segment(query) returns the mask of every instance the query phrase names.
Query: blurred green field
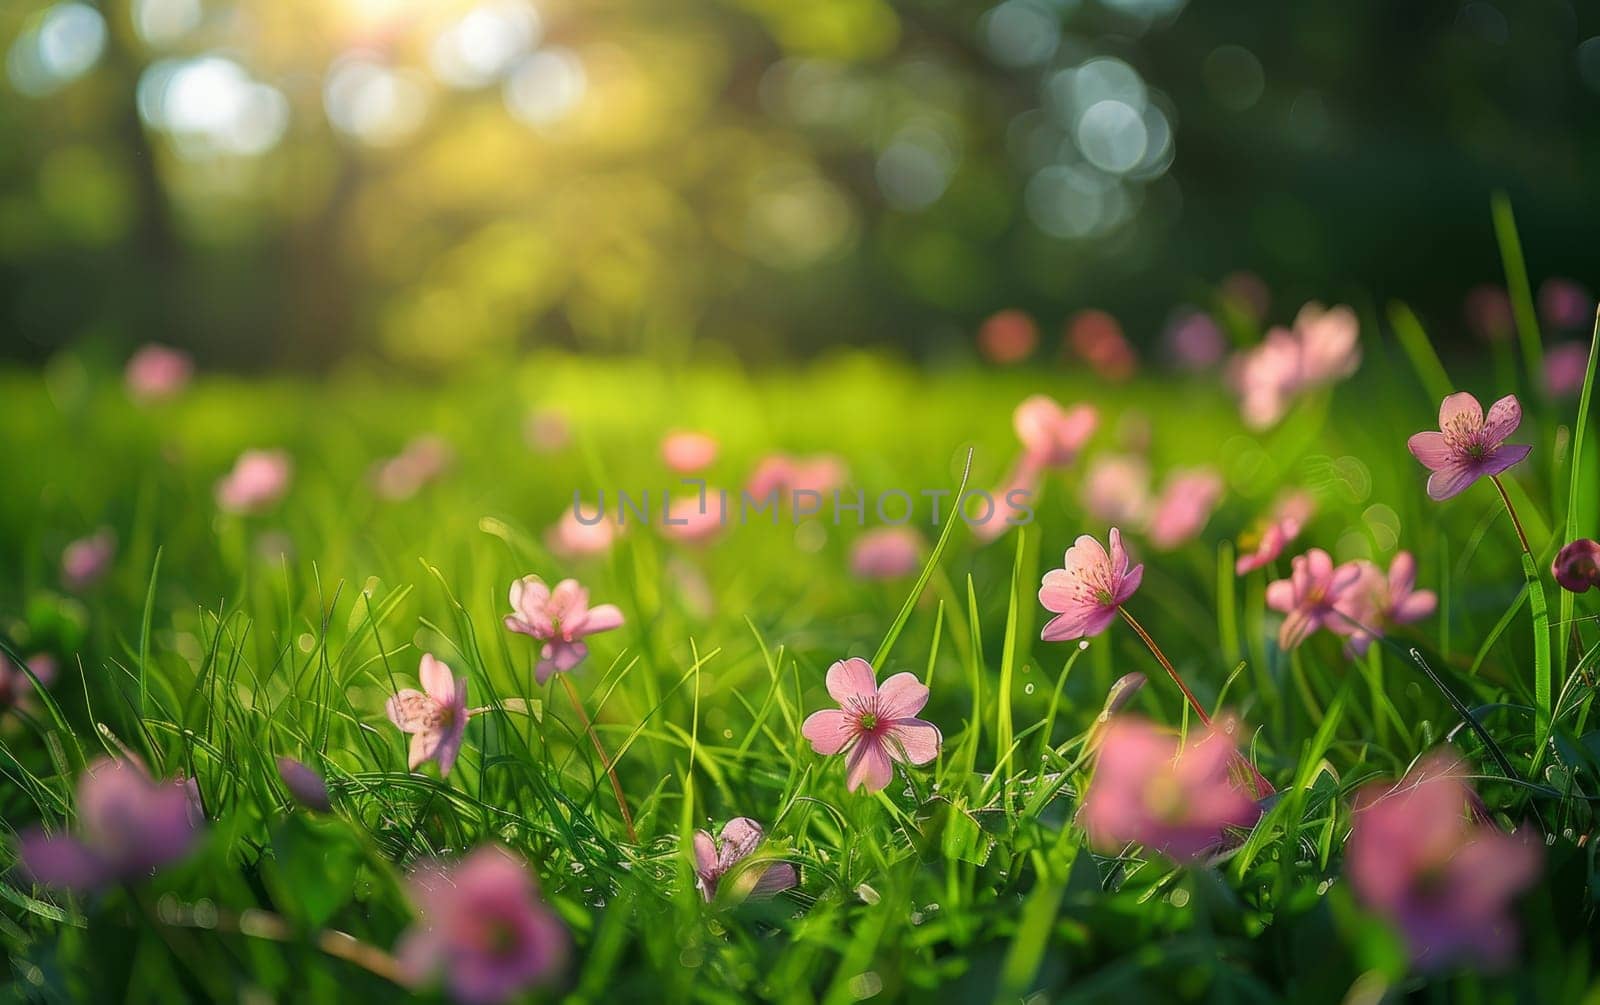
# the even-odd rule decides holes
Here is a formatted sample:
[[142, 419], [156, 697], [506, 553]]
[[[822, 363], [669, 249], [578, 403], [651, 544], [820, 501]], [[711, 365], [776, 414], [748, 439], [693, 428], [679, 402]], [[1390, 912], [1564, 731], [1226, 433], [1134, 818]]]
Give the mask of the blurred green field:
[[[114, 373], [63, 355], [44, 373], [0, 376], [0, 437], [7, 470], [0, 514], [0, 631], [15, 656], [50, 651], [63, 665], [50, 706], [0, 732], [1, 814], [10, 828], [64, 819], [84, 760], [126, 746], [162, 776], [196, 777], [209, 821], [203, 850], [150, 882], [76, 900], [0, 877], [0, 936], [14, 997], [65, 1000], [207, 999], [329, 1001], [396, 995], [388, 981], [316, 949], [314, 933], [333, 928], [386, 951], [411, 919], [400, 880], [408, 863], [497, 841], [525, 856], [576, 942], [572, 962], [550, 992], [580, 1000], [893, 1000], [933, 992], [960, 1001], [1372, 1001], [1414, 993], [1421, 1000], [1577, 1002], [1595, 985], [1593, 811], [1600, 786], [1587, 727], [1594, 603], [1585, 595], [1556, 639], [1556, 686], [1571, 682], [1555, 748], [1532, 781], [1501, 779], [1448, 703], [1403, 654], [1413, 644], [1484, 720], [1523, 776], [1535, 755], [1533, 646], [1514, 534], [1487, 485], [1441, 505], [1429, 501], [1405, 437], [1436, 426], [1437, 398], [1372, 323], [1361, 373], [1305, 400], [1272, 432], [1248, 433], [1217, 377], [1147, 377], [1119, 386], [1059, 368], [916, 370], [887, 358], [845, 354], [782, 372], [549, 356], [428, 386], [358, 370], [310, 381], [203, 377], [175, 402], [135, 406]], [[1046, 478], [1035, 523], [985, 546], [957, 525], [879, 676], [910, 669], [931, 684], [926, 716], [945, 733], [938, 763], [903, 775], [877, 796], [845, 792], [842, 766], [814, 754], [798, 732], [805, 714], [829, 704], [821, 682], [830, 662], [877, 651], [913, 586], [851, 577], [854, 514], [738, 526], [700, 547], [634, 527], [606, 557], [562, 560], [544, 538], [577, 493], [684, 490], [658, 454], [665, 431], [704, 429], [722, 444], [707, 481], [736, 491], [767, 452], [838, 453], [869, 500], [884, 490], [955, 489], [971, 450], [971, 485], [997, 486], [1018, 453], [1011, 409], [1035, 392], [1098, 405], [1103, 419], [1086, 457], [1146, 448], [1153, 472], [1211, 464], [1225, 476], [1225, 498], [1199, 539], [1166, 554], [1131, 539], [1146, 572], [1134, 609], [1208, 707], [1232, 709], [1250, 728], [1251, 753], [1282, 794], [1239, 851], [1212, 867], [1179, 869], [1157, 855], [1093, 853], [1071, 820], [1085, 775], [1084, 741], [1115, 678], [1136, 669], [1151, 677], [1132, 708], [1174, 727], [1186, 721], [1181, 698], [1133, 634], [1118, 626], [1086, 647], [1039, 642], [1038, 580], [1079, 533], [1105, 534], [1079, 503], [1084, 463]], [[1492, 811], [1552, 835], [1541, 884], [1520, 902], [1525, 948], [1512, 972], [1410, 977], [1397, 938], [1358, 906], [1339, 876], [1350, 792], [1373, 778], [1392, 778], [1451, 734], [1483, 774], [1477, 785]], [[1293, 550], [1323, 546], [1338, 560], [1413, 552], [1440, 611], [1354, 663], [1329, 636], [1282, 654], [1260, 575], [1233, 576], [1234, 545], [1287, 487], [1314, 494], [1319, 510]], [[558, 683], [533, 684], [533, 645], [502, 628], [508, 584], [523, 574], [576, 578], [627, 616], [570, 676], [617, 763], [642, 843], [627, 844], [606, 777]], [[535, 714], [475, 716], [455, 772], [406, 771], [404, 738], [383, 716], [395, 680], [411, 686], [423, 651], [470, 677], [474, 705], [526, 700]], [[797, 892], [711, 912], [693, 888], [686, 832], [744, 815], [767, 826], [767, 851], [799, 865]], [[1524, 392], [1531, 457], [1508, 480], [1542, 570], [1565, 539], [1574, 406]], [[246, 447], [282, 447], [295, 461], [286, 499], [261, 516], [220, 514], [212, 486]], [[386, 501], [373, 490], [373, 465], [427, 432], [452, 445], [451, 470], [410, 499]], [[61, 549], [104, 525], [119, 539], [112, 572], [79, 596], [60, 586]], [[287, 754], [326, 775], [335, 812], [293, 810], [273, 762]], [[524, 427], [534, 413], [564, 415], [572, 442], [556, 451], [530, 450]], [[1485, 401], [1512, 391], [1483, 367], [1451, 375]], [[240, 931], [252, 909], [284, 917], [281, 938]], [[1592, 535], [1597, 491], [1584, 489], [1574, 526]], [[931, 549], [939, 533], [920, 498], [916, 522]]]

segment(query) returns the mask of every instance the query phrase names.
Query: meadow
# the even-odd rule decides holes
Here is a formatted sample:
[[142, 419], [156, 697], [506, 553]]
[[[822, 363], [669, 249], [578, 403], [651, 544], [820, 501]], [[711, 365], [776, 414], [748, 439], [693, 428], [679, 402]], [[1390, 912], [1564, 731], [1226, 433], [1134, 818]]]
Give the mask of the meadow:
[[[397, 995], [645, 1001], [1219, 1001], [1596, 1001], [1594, 800], [1600, 796], [1593, 595], [1564, 591], [1550, 575], [1558, 548], [1597, 531], [1596, 437], [1577, 400], [1548, 395], [1537, 377], [1538, 335], [1442, 363], [1409, 315], [1362, 310], [1359, 370], [1296, 393], [1272, 422], [1246, 421], [1219, 368], [1108, 380], [1082, 363], [908, 365], [880, 355], [839, 352], [782, 371], [751, 371], [719, 357], [679, 366], [552, 354], [428, 382], [363, 368], [300, 379], [202, 375], [163, 400], [133, 400], [117, 362], [85, 350], [0, 379], [7, 492], [0, 493], [0, 638], [11, 665], [1, 733], [0, 943], [14, 1000], [393, 1000]], [[692, 478], [737, 492], [773, 458], [826, 467], [821, 508], [678, 532], [656, 515], [604, 540], [552, 533], [574, 501], [625, 492], [693, 500]], [[1323, 631], [1287, 638], [1275, 588], [1312, 548], [1385, 569], [1404, 551], [1437, 604], [1351, 650], [1350, 628], [1320, 610]], [[938, 729], [931, 761], [906, 740], [881, 787], [855, 757], [820, 755], [808, 717], [841, 703], [829, 667], [853, 657], [927, 701], [914, 715]], [[1440, 400], [1465, 389], [1485, 404], [1518, 394], [1528, 457], [1499, 475], [1532, 557], [1487, 478], [1436, 502], [1407, 438], [1439, 427]], [[1144, 573], [1134, 592], [1111, 591], [1219, 725], [1210, 732], [1130, 623], [1049, 642], [1040, 583], [1082, 533], [1104, 542], [1115, 524]], [[1414, 897], [1384, 901], [1353, 865], [1373, 787], [1438, 779], [1443, 748], [1457, 752], [1437, 822], [1448, 840], [1470, 826], [1460, 861], [1406, 844], [1426, 823], [1402, 819], [1369, 868], [1400, 870]], [[580, 580], [594, 621], [582, 661], [535, 669], [564, 614], [538, 608], [508, 631], [513, 582]], [[1035, 394], [1097, 411], [1093, 435], [1039, 465], [1013, 413]], [[1034, 486], [1032, 521], [991, 535], [950, 516], [948, 491], [1020, 484]], [[1112, 750], [1128, 748], [1153, 785], [1129, 832], [1092, 810], [1093, 785], [1113, 786]], [[1178, 472], [1214, 478], [1191, 530], [1164, 538], [1151, 514]], [[909, 495], [915, 516], [884, 564], [856, 553], [885, 491]], [[219, 486], [248, 449], [282, 451], [281, 484]], [[710, 461], [662, 455], [670, 431], [701, 430], [715, 443]], [[1282, 524], [1286, 504], [1297, 511], [1280, 552], [1240, 575], [1235, 564]], [[89, 806], [80, 778], [121, 771], [127, 785]], [[22, 862], [30, 841], [93, 861]], [[1204, 805], [1224, 789], [1243, 804], [1206, 823]], [[425, 653], [465, 680], [465, 695], [449, 693]], [[62, 556], [87, 538], [101, 549], [79, 568]], [[394, 719], [431, 738], [422, 763]], [[149, 808], [182, 790], [177, 819]], [[1187, 845], [1163, 826], [1207, 832]], [[17, 670], [42, 654], [54, 673]]]

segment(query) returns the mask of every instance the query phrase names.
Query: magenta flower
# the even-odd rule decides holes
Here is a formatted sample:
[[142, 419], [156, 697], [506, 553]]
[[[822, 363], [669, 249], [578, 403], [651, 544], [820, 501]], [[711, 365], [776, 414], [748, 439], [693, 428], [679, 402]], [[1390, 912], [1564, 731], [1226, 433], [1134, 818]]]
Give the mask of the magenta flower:
[[1498, 342], [1510, 339], [1515, 331], [1514, 313], [1509, 296], [1503, 288], [1492, 284], [1484, 284], [1470, 290], [1464, 302], [1464, 315], [1468, 327], [1477, 337], [1486, 342]]
[[1298, 521], [1291, 519], [1280, 519], [1268, 524], [1260, 533], [1252, 550], [1245, 551], [1245, 539], [1240, 540], [1240, 554], [1236, 561], [1236, 574], [1241, 576], [1270, 564], [1281, 555], [1285, 547], [1299, 535], [1301, 526]]
[[1171, 550], [1196, 537], [1204, 528], [1223, 493], [1223, 479], [1215, 471], [1203, 468], [1176, 472], [1168, 478], [1152, 512], [1147, 533], [1151, 545], [1162, 550]]
[[1539, 316], [1550, 328], [1561, 329], [1585, 328], [1593, 324], [1595, 320], [1595, 301], [1587, 289], [1573, 280], [1553, 277], [1544, 281], [1539, 288], [1537, 302]]
[[1393, 626], [1414, 623], [1432, 615], [1437, 607], [1437, 595], [1432, 591], [1415, 589], [1416, 561], [1410, 553], [1402, 551], [1395, 555], [1387, 575], [1371, 562], [1355, 562], [1361, 572], [1358, 581], [1337, 604], [1337, 611], [1346, 616], [1345, 627], [1353, 629], [1346, 647], [1354, 655], [1364, 654], [1375, 638], [1365, 630], [1353, 627], [1357, 624], [1380, 631]]
[[193, 363], [188, 354], [166, 346], [153, 343], [140, 347], [127, 362], [124, 374], [125, 384], [131, 396], [138, 402], [153, 402], [169, 398], [181, 392], [190, 379], [193, 371]]
[[1096, 430], [1098, 423], [1098, 413], [1091, 405], [1079, 404], [1064, 410], [1054, 399], [1038, 393], [1026, 399], [1014, 409], [1013, 425], [1026, 457], [1036, 467], [1062, 467], [1070, 465]]
[[1600, 544], [1592, 539], [1578, 539], [1564, 546], [1553, 561], [1552, 574], [1561, 587], [1571, 592], [1582, 593], [1594, 586], [1600, 585]]
[[1170, 357], [1181, 369], [1198, 371], [1210, 368], [1220, 362], [1226, 350], [1226, 337], [1220, 327], [1210, 315], [1203, 312], [1190, 310], [1174, 318], [1167, 327], [1164, 334], [1165, 347]]
[[48, 834], [36, 827], [19, 835], [19, 859], [22, 869], [41, 885], [88, 893], [117, 882], [146, 878], [153, 870], [187, 856], [198, 840], [201, 815], [193, 782], [152, 780], [141, 765], [127, 760], [101, 758], [89, 766], [77, 782], [78, 835]]
[[1230, 772], [1237, 750], [1231, 735], [1223, 729], [1208, 729], [1180, 750], [1178, 739], [1137, 717], [1112, 718], [1101, 740], [1096, 769], [1081, 809], [1081, 819], [1092, 843], [1107, 852], [1134, 841], [1180, 862], [1195, 862], [1225, 843], [1227, 828], [1249, 828], [1262, 814], [1257, 803], [1231, 780]]
[[[693, 837], [697, 889], [708, 903], [714, 899], [721, 879], [752, 853], [763, 838], [763, 828], [751, 818], [738, 817], [730, 820], [723, 826], [719, 843], [708, 831], [696, 830]], [[797, 885], [798, 879], [794, 866], [783, 861], [763, 868], [745, 870], [737, 877], [747, 896], [755, 898], [769, 897]]]
[[553, 553], [564, 558], [580, 558], [604, 554], [610, 551], [621, 532], [613, 514], [600, 514], [597, 520], [587, 513], [581, 521], [575, 509], [569, 508], [555, 525], [546, 532], [545, 541]]
[[1150, 470], [1147, 461], [1135, 455], [1100, 454], [1089, 466], [1080, 490], [1084, 510], [1095, 520], [1110, 524], [1141, 525], [1148, 517], [1151, 505]]
[[1567, 342], [1552, 347], [1545, 353], [1543, 366], [1545, 387], [1548, 394], [1555, 398], [1574, 398], [1579, 396], [1587, 376], [1590, 346], [1579, 342]]
[[510, 603], [514, 611], [503, 620], [509, 631], [527, 635], [544, 644], [534, 671], [537, 682], [543, 686], [554, 673], [572, 670], [587, 656], [588, 649], [582, 638], [619, 627], [624, 623], [623, 613], [615, 605], [605, 604], [590, 608], [588, 591], [573, 579], [561, 580], [552, 591], [539, 576], [528, 575], [514, 582], [510, 589]]
[[453, 867], [425, 862], [411, 876], [412, 895], [420, 920], [402, 936], [395, 953], [406, 976], [416, 986], [441, 975], [452, 997], [469, 1005], [495, 1005], [558, 976], [569, 954], [570, 938], [559, 917], [541, 901], [535, 879], [520, 860], [499, 846], [481, 846]]
[[1494, 967], [1507, 963], [1516, 949], [1517, 935], [1510, 908], [1513, 897], [1533, 883], [1540, 869], [1541, 850], [1533, 839], [1505, 834], [1492, 824], [1471, 821], [1465, 810], [1475, 797], [1454, 757], [1437, 754], [1426, 759], [1400, 783], [1369, 785], [1357, 797], [1352, 829], [1346, 848], [1346, 869], [1355, 893], [1367, 906], [1393, 923], [1403, 935], [1415, 965], [1430, 970], [1458, 962]]
[[[31, 714], [37, 705], [35, 685], [25, 672], [0, 653], [0, 716], [13, 710]], [[48, 688], [53, 684], [58, 669], [55, 658], [46, 653], [40, 653], [25, 659], [26, 667], [38, 681], [40, 686]]]
[[863, 579], [898, 579], [916, 573], [921, 565], [922, 538], [908, 527], [883, 527], [866, 532], [853, 543], [851, 553], [851, 570], [854, 575]]
[[426, 652], [420, 659], [419, 675], [424, 691], [402, 689], [386, 703], [386, 715], [402, 732], [412, 734], [407, 768], [414, 770], [427, 760], [437, 760], [441, 777], [448, 776], [459, 753], [470, 712], [467, 708], [467, 678], [456, 678], [448, 666]]
[[690, 431], [674, 431], [664, 437], [661, 444], [661, 454], [664, 462], [669, 469], [679, 473], [692, 473], [708, 467], [715, 461], [718, 453], [718, 442], [708, 434]]
[[1514, 395], [1508, 395], [1493, 403], [1486, 418], [1477, 399], [1468, 392], [1457, 392], [1446, 397], [1442, 402], [1439, 416], [1440, 430], [1415, 433], [1408, 441], [1408, 449], [1431, 473], [1427, 486], [1428, 496], [1437, 501], [1448, 499], [1462, 492], [1480, 477], [1497, 475], [1524, 459], [1532, 449], [1530, 445], [1508, 445], [1503, 442], [1519, 427], [1522, 415], [1519, 402]]
[[1040, 637], [1045, 641], [1064, 641], [1099, 635], [1114, 621], [1119, 607], [1136, 592], [1142, 580], [1143, 565], [1131, 566], [1118, 529], [1113, 527], [1109, 534], [1110, 553], [1091, 535], [1081, 535], [1065, 553], [1063, 567], [1045, 573], [1038, 595], [1041, 604], [1057, 616], [1044, 626]]
[[1265, 596], [1267, 607], [1286, 615], [1279, 634], [1279, 647], [1286, 650], [1296, 647], [1317, 629], [1327, 627], [1337, 634], [1349, 635], [1357, 630], [1336, 613], [1346, 594], [1361, 580], [1362, 568], [1352, 561], [1335, 567], [1328, 553], [1321, 549], [1312, 549], [1291, 561], [1291, 577], [1268, 584]]
[[307, 808], [323, 812], [331, 811], [331, 802], [326, 784], [318, 773], [300, 761], [287, 757], [279, 757], [276, 762], [280, 778], [296, 802]]
[[94, 585], [109, 571], [116, 552], [116, 535], [108, 528], [101, 528], [91, 535], [71, 542], [63, 551], [61, 562], [61, 580], [66, 588], [75, 592], [84, 590]]
[[929, 690], [911, 672], [896, 673], [878, 687], [872, 666], [864, 659], [852, 658], [833, 663], [826, 675], [827, 690], [841, 708], [815, 711], [802, 723], [802, 734], [822, 756], [847, 752], [847, 789], [853, 792], [864, 783], [870, 793], [881, 790], [893, 779], [893, 761], [915, 765], [927, 764], [937, 756], [943, 739], [937, 726], [916, 717], [928, 700]]
[[253, 450], [243, 452], [228, 475], [218, 482], [216, 489], [217, 502], [223, 510], [235, 513], [254, 513], [267, 509], [277, 502], [287, 490], [292, 473], [292, 463], [287, 453], [281, 450]]

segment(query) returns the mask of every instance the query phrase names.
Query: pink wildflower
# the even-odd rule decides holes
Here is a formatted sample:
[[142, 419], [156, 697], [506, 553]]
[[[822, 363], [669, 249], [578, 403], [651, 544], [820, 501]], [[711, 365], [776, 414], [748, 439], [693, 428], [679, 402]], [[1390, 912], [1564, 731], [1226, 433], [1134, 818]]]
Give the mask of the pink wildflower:
[[1464, 302], [1464, 315], [1468, 328], [1484, 342], [1497, 342], [1509, 340], [1515, 332], [1514, 314], [1509, 296], [1503, 288], [1492, 284], [1483, 284], [1470, 290]]
[[793, 493], [814, 493], [820, 496], [835, 489], [844, 483], [848, 476], [847, 468], [839, 458], [826, 454], [800, 458], [776, 452], [759, 461], [745, 488], [753, 500], [763, 501], [774, 492], [778, 493], [780, 502], [792, 502]]
[[1227, 828], [1248, 828], [1261, 816], [1260, 806], [1230, 778], [1237, 747], [1227, 728], [1209, 728], [1180, 750], [1179, 742], [1147, 721], [1134, 717], [1112, 718], [1101, 740], [1096, 768], [1082, 807], [1082, 820], [1092, 842], [1102, 850], [1113, 851], [1133, 841], [1183, 863], [1196, 861], [1224, 844]]
[[1151, 474], [1148, 462], [1136, 455], [1099, 454], [1089, 466], [1079, 493], [1085, 510], [1095, 520], [1105, 523], [1142, 525], [1147, 518], [1151, 504], [1150, 487]]
[[847, 789], [853, 791], [865, 783], [869, 793], [883, 789], [893, 778], [893, 762], [922, 765], [935, 759], [943, 739], [937, 726], [916, 717], [928, 700], [929, 690], [910, 672], [894, 674], [879, 687], [872, 666], [862, 658], [851, 658], [833, 663], [826, 676], [827, 690], [841, 708], [816, 711], [803, 722], [802, 733], [817, 753], [824, 756], [847, 752]]
[[1273, 328], [1259, 345], [1236, 355], [1233, 366], [1233, 381], [1241, 396], [1241, 413], [1247, 424], [1257, 429], [1269, 427], [1281, 419], [1295, 397], [1307, 391], [1330, 384], [1354, 373], [1360, 363], [1359, 324], [1353, 309], [1342, 305], [1327, 310], [1313, 301], [1305, 305], [1297, 315], [1292, 329]]
[[[0, 716], [14, 710], [30, 714], [36, 706], [37, 693], [34, 683], [22, 669], [16, 666], [4, 655], [0, 653]], [[24, 660], [28, 670], [42, 687], [49, 688], [53, 683], [58, 669], [56, 660], [47, 653], [39, 653]]]
[[1374, 637], [1362, 628], [1357, 628], [1350, 622], [1381, 631], [1389, 627], [1417, 622], [1431, 615], [1437, 607], [1437, 595], [1432, 591], [1415, 589], [1416, 561], [1408, 551], [1396, 553], [1386, 576], [1373, 562], [1356, 562], [1361, 571], [1360, 579], [1344, 596], [1336, 609], [1347, 618], [1345, 625], [1353, 630], [1346, 647], [1356, 656], [1365, 653]]
[[554, 978], [565, 965], [571, 941], [559, 917], [540, 900], [536, 881], [525, 865], [502, 847], [483, 845], [452, 867], [427, 862], [411, 874], [412, 894], [420, 920], [403, 935], [395, 950], [403, 971], [414, 985], [441, 975], [453, 998], [471, 1005], [495, 1005]]
[[1099, 635], [1114, 621], [1119, 607], [1136, 592], [1142, 580], [1143, 565], [1132, 565], [1122, 543], [1120, 529], [1112, 527], [1109, 537], [1109, 553], [1094, 537], [1083, 535], [1065, 552], [1063, 568], [1051, 570], [1044, 575], [1038, 596], [1042, 605], [1057, 616], [1044, 626], [1040, 637], [1045, 641], [1063, 641]]
[[564, 558], [576, 558], [600, 555], [610, 551], [621, 532], [613, 515], [601, 513], [597, 520], [588, 515], [580, 520], [576, 508], [569, 508], [554, 526], [547, 531], [545, 538], [548, 547], [557, 555]]
[[1241, 576], [1270, 564], [1281, 555], [1285, 547], [1297, 537], [1301, 528], [1300, 522], [1291, 519], [1281, 519], [1270, 523], [1256, 535], [1254, 547], [1246, 552], [1247, 537], [1240, 540], [1240, 554], [1236, 561], [1236, 574]]
[[1223, 481], [1220, 475], [1211, 469], [1202, 468], [1176, 472], [1168, 478], [1151, 516], [1147, 536], [1154, 547], [1165, 551], [1175, 548], [1199, 535], [1206, 525], [1223, 492]]
[[1072, 464], [1098, 426], [1098, 413], [1092, 405], [1080, 404], [1064, 410], [1053, 398], [1037, 393], [1017, 405], [1013, 415], [1013, 424], [1027, 458], [1039, 467], [1064, 467]]
[[1169, 324], [1164, 335], [1165, 346], [1169, 356], [1182, 369], [1195, 371], [1208, 369], [1221, 361], [1226, 349], [1226, 339], [1222, 330], [1209, 314], [1191, 310], [1177, 316]]
[[[708, 903], [716, 896], [720, 880], [753, 852], [763, 838], [763, 829], [755, 820], [738, 816], [728, 821], [721, 830], [720, 841], [704, 830], [695, 831], [693, 839], [697, 888]], [[785, 862], [773, 864], [764, 868], [745, 870], [738, 878], [750, 897], [770, 897], [797, 884], [797, 875], [793, 865]]]
[[514, 582], [510, 589], [510, 603], [514, 611], [503, 620], [509, 631], [527, 635], [544, 644], [535, 671], [536, 680], [542, 686], [553, 673], [573, 670], [587, 655], [588, 649], [582, 638], [619, 627], [624, 623], [623, 613], [615, 605], [605, 604], [590, 608], [588, 591], [573, 579], [561, 580], [552, 591], [539, 576], [529, 575]]
[[201, 818], [194, 787], [186, 781], [153, 781], [140, 764], [122, 759], [102, 758], [90, 765], [78, 781], [78, 835], [49, 835], [36, 826], [19, 837], [19, 859], [22, 867], [38, 884], [88, 893], [116, 882], [146, 878], [153, 870], [187, 856], [197, 842]]
[[1105, 380], [1120, 382], [1132, 376], [1138, 367], [1138, 360], [1133, 349], [1124, 336], [1122, 326], [1112, 315], [1102, 310], [1091, 309], [1078, 312], [1067, 323], [1067, 335], [1069, 343], [1078, 356], [1085, 360], [1098, 377]]
[[151, 343], [142, 347], [131, 356], [126, 365], [124, 375], [126, 387], [133, 398], [141, 402], [154, 402], [170, 398], [182, 391], [192, 376], [193, 362], [187, 353], [159, 344]]
[[1566, 342], [1550, 348], [1544, 355], [1544, 382], [1547, 393], [1554, 398], [1573, 398], [1579, 396], [1587, 376], [1590, 346], [1580, 342]]
[[986, 361], [1000, 365], [1010, 365], [1027, 359], [1035, 350], [1038, 340], [1038, 328], [1032, 317], [1024, 311], [1016, 309], [1005, 309], [997, 312], [984, 321], [977, 336], [978, 351]]
[[544, 409], [530, 414], [524, 422], [524, 439], [530, 450], [542, 454], [549, 454], [558, 452], [564, 449], [571, 443], [572, 435], [570, 425], [565, 415], [561, 411], [554, 409]]
[[1442, 402], [1439, 415], [1440, 430], [1415, 433], [1408, 441], [1408, 449], [1431, 473], [1427, 486], [1428, 496], [1437, 501], [1448, 499], [1464, 491], [1480, 477], [1497, 475], [1524, 459], [1533, 448], [1529, 445], [1510, 445], [1503, 443], [1520, 425], [1522, 414], [1519, 402], [1514, 395], [1507, 395], [1492, 405], [1486, 418], [1478, 400], [1468, 392], [1457, 392], [1446, 397]]
[[1560, 278], [1551, 278], [1544, 281], [1539, 288], [1537, 302], [1539, 316], [1549, 328], [1560, 329], [1586, 328], [1593, 324], [1595, 319], [1595, 301], [1587, 289], [1573, 280]]
[[61, 579], [66, 588], [75, 592], [84, 590], [94, 585], [109, 571], [116, 552], [116, 535], [108, 528], [101, 528], [91, 535], [71, 542], [63, 551], [61, 562]]
[[408, 762], [409, 769], [414, 770], [427, 760], [437, 760], [441, 777], [448, 776], [459, 753], [470, 714], [467, 708], [467, 678], [456, 678], [448, 666], [426, 652], [420, 659], [419, 675], [424, 691], [402, 689], [386, 704], [386, 713], [391, 722], [403, 732], [412, 734]]
[[226, 511], [236, 513], [254, 513], [267, 509], [277, 502], [287, 490], [292, 472], [292, 463], [286, 451], [275, 450], [247, 450], [241, 454], [232, 470], [216, 485], [216, 496], [219, 506]]
[[1582, 593], [1594, 586], [1600, 585], [1600, 544], [1592, 539], [1578, 539], [1564, 546], [1553, 561], [1552, 574], [1561, 587], [1571, 592]]
[[1541, 851], [1534, 840], [1506, 834], [1490, 823], [1473, 823], [1464, 810], [1476, 796], [1462, 776], [1463, 768], [1452, 756], [1435, 754], [1422, 762], [1401, 783], [1369, 785], [1357, 797], [1352, 829], [1346, 848], [1346, 869], [1355, 892], [1366, 905], [1400, 928], [1415, 965], [1432, 970], [1458, 961], [1493, 967], [1507, 963], [1515, 950], [1518, 935], [1509, 909], [1515, 896], [1534, 882], [1540, 868]]
[[854, 542], [851, 552], [851, 568], [854, 575], [863, 579], [897, 579], [917, 573], [921, 563], [922, 538], [908, 527], [883, 527], [866, 532]]
[[1267, 607], [1286, 615], [1279, 634], [1279, 646], [1286, 651], [1297, 646], [1316, 629], [1326, 627], [1338, 634], [1348, 635], [1356, 630], [1335, 613], [1348, 592], [1362, 577], [1362, 567], [1352, 562], [1335, 567], [1329, 554], [1321, 549], [1312, 549], [1291, 561], [1291, 578], [1271, 582], [1265, 593]]
[[668, 468], [679, 473], [692, 473], [708, 467], [716, 460], [719, 447], [718, 442], [708, 434], [689, 431], [676, 431], [668, 434], [662, 441], [661, 452], [663, 460]]
[[659, 528], [666, 537], [690, 544], [705, 544], [720, 536], [729, 524], [730, 516], [727, 493], [718, 488], [707, 488], [696, 497], [665, 501]]
[[331, 802], [326, 784], [318, 773], [300, 761], [287, 757], [278, 757], [277, 764], [280, 777], [295, 801], [307, 808], [323, 812], [331, 812]]
[[382, 498], [398, 501], [409, 498], [447, 471], [453, 460], [453, 451], [448, 442], [437, 435], [422, 435], [410, 441], [397, 456], [379, 463], [374, 476], [375, 489]]

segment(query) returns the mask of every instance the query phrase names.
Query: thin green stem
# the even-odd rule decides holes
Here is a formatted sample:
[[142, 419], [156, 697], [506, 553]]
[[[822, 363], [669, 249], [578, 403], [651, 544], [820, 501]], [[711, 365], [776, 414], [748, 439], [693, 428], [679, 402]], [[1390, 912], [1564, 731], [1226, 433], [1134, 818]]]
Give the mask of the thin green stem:
[[605, 750], [589, 718], [583, 708], [577, 692], [565, 674], [558, 674], [572, 706], [590, 739], [610, 780], [613, 790], [624, 824], [629, 841], [634, 844], [639, 844], [633, 821], [622, 786], [615, 771], [614, 764]]
[[1531, 556], [1532, 552], [1522, 524], [1517, 514], [1507, 491], [1498, 475], [1491, 475], [1490, 479], [1497, 490], [1511, 519], [1521, 547], [1522, 551]]

